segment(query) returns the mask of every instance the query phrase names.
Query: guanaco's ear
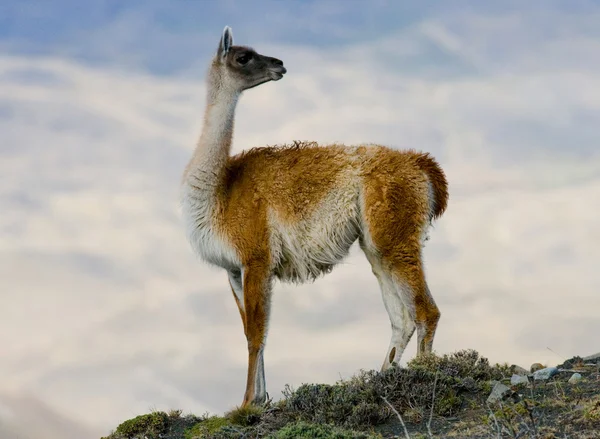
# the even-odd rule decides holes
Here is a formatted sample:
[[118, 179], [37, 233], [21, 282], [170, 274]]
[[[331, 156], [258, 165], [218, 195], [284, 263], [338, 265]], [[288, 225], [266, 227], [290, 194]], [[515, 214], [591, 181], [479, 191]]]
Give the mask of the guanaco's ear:
[[225, 26], [219, 45], [218, 54], [223, 58], [227, 55], [230, 49], [233, 45], [233, 41], [232, 30], [229, 26]]

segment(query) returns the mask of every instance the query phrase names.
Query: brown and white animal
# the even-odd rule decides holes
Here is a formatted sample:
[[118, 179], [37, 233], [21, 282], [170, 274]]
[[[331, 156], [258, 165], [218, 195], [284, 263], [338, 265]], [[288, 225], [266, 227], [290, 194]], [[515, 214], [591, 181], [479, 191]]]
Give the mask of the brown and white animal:
[[448, 195], [446, 178], [440, 166], [426, 153], [396, 150], [376, 145], [352, 146], [336, 145], [320, 146], [315, 143], [297, 143], [287, 146], [254, 148], [235, 156], [230, 156], [236, 104], [242, 92], [269, 81], [277, 81], [287, 72], [281, 60], [256, 53], [252, 48], [233, 45], [231, 28], [225, 27], [218, 49], [208, 72], [207, 104], [202, 133], [192, 157], [183, 175], [182, 192], [182, 209], [189, 240], [194, 250], [207, 262], [225, 269], [240, 313], [248, 345], [247, 385], [242, 405], [265, 402], [266, 392], [263, 359], [274, 279], [299, 283], [310, 281], [329, 271], [347, 255], [352, 244], [358, 240], [380, 285], [385, 306], [391, 320], [392, 338], [381, 369], [386, 370], [393, 362], [398, 362], [416, 328], [418, 336], [418, 354], [430, 352], [440, 313], [426, 284], [421, 248], [432, 220], [440, 217], [446, 208]]

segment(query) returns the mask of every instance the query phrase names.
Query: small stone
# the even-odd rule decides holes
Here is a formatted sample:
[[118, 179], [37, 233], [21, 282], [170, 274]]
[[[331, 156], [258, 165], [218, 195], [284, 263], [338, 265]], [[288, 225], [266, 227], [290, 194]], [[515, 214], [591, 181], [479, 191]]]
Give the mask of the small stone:
[[523, 375], [513, 374], [511, 378], [511, 385], [515, 386], [521, 384], [529, 384], [529, 380], [527, 376]]
[[581, 380], [582, 379], [582, 375], [578, 373], [575, 373], [569, 378], [568, 383], [573, 384], [574, 384]]
[[557, 373], [558, 373], [558, 368], [554, 367], [549, 367], [547, 368], [541, 369], [534, 372], [533, 376], [535, 381], [536, 380], [547, 380], [549, 379]]
[[530, 372], [533, 373], [539, 370], [544, 369], [544, 366], [540, 363], [533, 363], [530, 368]]
[[503, 399], [507, 394], [511, 392], [511, 389], [502, 383], [496, 382], [490, 394], [487, 399], [488, 404], [489, 403], [494, 403]]
[[511, 365], [510, 369], [513, 374], [522, 375], [528, 375], [529, 373], [527, 370], [517, 365]]

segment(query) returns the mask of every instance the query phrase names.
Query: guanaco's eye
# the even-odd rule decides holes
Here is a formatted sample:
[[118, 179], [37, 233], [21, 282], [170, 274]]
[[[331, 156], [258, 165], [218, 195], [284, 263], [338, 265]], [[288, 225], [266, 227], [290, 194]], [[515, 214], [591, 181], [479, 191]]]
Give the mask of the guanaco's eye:
[[248, 52], [249, 53], [242, 54], [241, 56], [237, 57], [236, 61], [240, 64], [243, 65], [247, 64], [252, 58], [252, 53]]

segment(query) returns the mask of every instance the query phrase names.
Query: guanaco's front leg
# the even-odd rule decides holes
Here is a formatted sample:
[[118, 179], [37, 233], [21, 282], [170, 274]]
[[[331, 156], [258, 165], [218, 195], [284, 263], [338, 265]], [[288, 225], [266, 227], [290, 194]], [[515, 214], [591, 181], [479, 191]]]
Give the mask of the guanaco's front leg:
[[249, 358], [246, 390], [242, 406], [250, 404], [263, 404], [266, 399], [266, 388], [263, 355], [269, 318], [271, 289], [271, 278], [266, 264], [250, 264], [244, 269], [243, 282], [243, 297], [245, 320], [245, 332], [247, 337]]

